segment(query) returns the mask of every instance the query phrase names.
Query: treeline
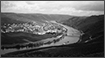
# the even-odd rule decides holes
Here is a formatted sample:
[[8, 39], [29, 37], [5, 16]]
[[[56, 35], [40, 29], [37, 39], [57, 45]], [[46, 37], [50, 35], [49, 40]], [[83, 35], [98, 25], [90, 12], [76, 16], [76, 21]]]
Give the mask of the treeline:
[[53, 41], [48, 41], [44, 43], [44, 42], [33, 43], [23, 44], [24, 45], [20, 44], [22, 45], [18, 44], [14, 46], [9, 46], [5, 47], [7, 46], [2, 46], [1, 48], [2, 50], [7, 49], [17, 49], [28, 48], [39, 47], [40, 46], [49, 44], [58, 42], [59, 41], [64, 38], [61, 37], [60, 38], [52, 40]]

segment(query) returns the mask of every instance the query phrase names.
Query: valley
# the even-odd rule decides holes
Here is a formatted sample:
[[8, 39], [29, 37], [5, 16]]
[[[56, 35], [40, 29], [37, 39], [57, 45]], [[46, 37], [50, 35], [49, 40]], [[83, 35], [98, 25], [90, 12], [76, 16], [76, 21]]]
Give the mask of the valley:
[[[7, 13], [3, 13], [1, 19], [1, 26], [2, 24], [1, 31], [1, 42], [2, 48], [1, 46], [2, 52], [2, 56], [22, 56], [74, 56], [72, 57], [79, 56], [92, 56], [96, 55], [103, 56], [103, 52], [104, 34], [104, 19], [104, 15], [94, 16], [85, 17], [81, 17], [61, 15], [55, 15], [37, 14], [23, 14]], [[63, 53], [61, 52], [65, 52], [65, 54]], [[99, 47], [101, 48], [98, 48]]]
[[[64, 45], [65, 44], [66, 45], [66, 44], [71, 44], [71, 43], [74, 43], [77, 42], [79, 40], [79, 36], [80, 34], [79, 34], [80, 32], [77, 30], [67, 26], [63, 25], [59, 23], [56, 23], [64, 27], [63, 30], [62, 34], [57, 36], [57, 37], [47, 38], [36, 42], [29, 42], [30, 43], [20, 44], [20, 49], [18, 50], [18, 49], [13, 49], [13, 51], [21, 51], [21, 50], [37, 49], [37, 48], [42, 48], [42, 47], [49, 47], [49, 46], [59, 46], [59, 45]], [[4, 51], [7, 51], [7, 54], [9, 51], [10, 50], [10, 52], [12, 52], [12, 50], [11, 49], [8, 49], [6, 50], [4, 49], [4, 51], [2, 50], [2, 52], [6, 53], [6, 52], [4, 52]], [[36, 45], [37, 43], [39, 43], [39, 45]], [[23, 45], [24, 47], [21, 49], [22, 46]], [[4, 46], [4, 48], [7, 48]], [[70, 31], [69, 33], [68, 31]], [[66, 43], [68, 41], [68, 43]], [[68, 34], [66, 35], [66, 34]], [[72, 34], [74, 34], [72, 35]], [[26, 48], [24, 49], [24, 48]], [[13, 35], [12, 35], [13, 36]], [[42, 44], [41, 44], [42, 43]], [[31, 45], [31, 46], [30, 45]], [[10, 46], [9, 46], [10, 47]], [[11, 48], [12, 48], [12, 47]]]

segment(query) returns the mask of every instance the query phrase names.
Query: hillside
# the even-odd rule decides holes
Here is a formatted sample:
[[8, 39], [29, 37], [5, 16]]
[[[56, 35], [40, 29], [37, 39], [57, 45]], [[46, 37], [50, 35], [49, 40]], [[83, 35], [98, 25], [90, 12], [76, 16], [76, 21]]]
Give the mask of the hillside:
[[75, 28], [84, 32], [92, 25], [101, 20], [103, 20], [104, 16], [105, 15], [100, 15], [98, 16], [83, 17], [73, 17], [69, 19], [62, 22], [64, 24]]
[[51, 20], [57, 21], [66, 20], [74, 16], [65, 15], [61, 15], [53, 14], [28, 14], [14, 13], [1, 13], [1, 18], [6, 18], [16, 20], [23, 21], [27, 22], [25, 21], [31, 21], [42, 22], [40, 23], [47, 21], [53, 21]]

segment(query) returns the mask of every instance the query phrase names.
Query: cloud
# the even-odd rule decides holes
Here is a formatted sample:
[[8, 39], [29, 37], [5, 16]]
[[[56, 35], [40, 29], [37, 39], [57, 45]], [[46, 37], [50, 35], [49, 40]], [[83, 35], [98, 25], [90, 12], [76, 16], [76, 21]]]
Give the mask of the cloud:
[[11, 3], [8, 1], [6, 2], [1, 2], [1, 8], [5, 8], [14, 7], [17, 5]]
[[36, 4], [32, 1], [25, 2], [29, 5], [33, 5]]
[[104, 2], [100, 1], [95, 1], [97, 2], [90, 2], [89, 4], [81, 5], [80, 7], [76, 7], [76, 9], [89, 11], [104, 11]]
[[16, 12], [20, 13], [18, 12], [25, 13], [39, 13], [54, 14], [62, 14], [77, 15], [81, 15], [79, 16], [86, 15], [99, 14], [103, 14], [104, 12], [104, 1], [1, 1], [1, 11], [4, 12]]
[[12, 12], [24, 12], [22, 13], [26, 12], [25, 13], [32, 11], [30, 10], [38, 10], [40, 8], [36, 5], [30, 5], [24, 1], [11, 1], [13, 2], [9, 1], [1, 1], [1, 5], [2, 3], [1, 7], [1, 11], [6, 11], [4, 12], [8, 11], [7, 12], [9, 11], [10, 12], [14, 11]]
[[64, 7], [62, 8], [67, 7], [71, 7], [76, 9], [79, 10], [92, 11], [104, 11], [104, 1], [71, 1], [69, 2], [65, 2], [65, 4], [62, 2], [61, 2], [59, 7]]

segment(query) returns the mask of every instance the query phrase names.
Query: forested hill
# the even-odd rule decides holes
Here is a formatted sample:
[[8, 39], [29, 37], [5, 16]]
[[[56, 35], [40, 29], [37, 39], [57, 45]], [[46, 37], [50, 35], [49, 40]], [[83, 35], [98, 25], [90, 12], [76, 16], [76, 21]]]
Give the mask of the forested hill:
[[67, 19], [74, 17], [69, 15], [65, 15], [51, 14], [36, 14], [38, 13], [34, 14], [30, 14], [16, 13], [1, 13], [1, 18], [3, 22], [4, 18], [9, 19], [7, 21], [11, 20], [10, 19], [22, 21], [34, 21], [39, 22], [52, 21], [56, 21], [69, 20]]
[[85, 31], [88, 27], [89, 29], [89, 25], [90, 27], [93, 23], [94, 24], [99, 21], [104, 20], [104, 15], [98, 15], [100, 16], [96, 15], [98, 16], [93, 15], [95, 16], [85, 17], [74, 17], [70, 18], [67, 20], [62, 21], [63, 24], [73, 27], [80, 30]]

